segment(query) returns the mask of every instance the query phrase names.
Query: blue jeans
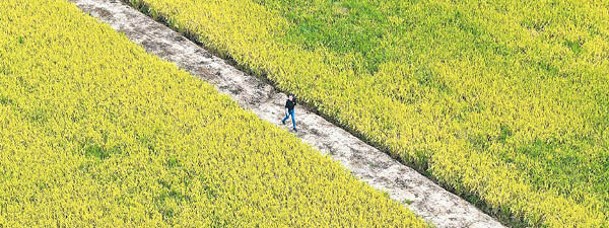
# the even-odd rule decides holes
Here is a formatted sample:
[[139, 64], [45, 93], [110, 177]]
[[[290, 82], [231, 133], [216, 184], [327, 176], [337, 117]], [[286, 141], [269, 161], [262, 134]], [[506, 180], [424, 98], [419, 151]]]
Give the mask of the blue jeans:
[[294, 110], [289, 110], [285, 117], [282, 121], [283, 123], [291, 116], [292, 123], [293, 127], [293, 129], [296, 129], [296, 124], [295, 119]]

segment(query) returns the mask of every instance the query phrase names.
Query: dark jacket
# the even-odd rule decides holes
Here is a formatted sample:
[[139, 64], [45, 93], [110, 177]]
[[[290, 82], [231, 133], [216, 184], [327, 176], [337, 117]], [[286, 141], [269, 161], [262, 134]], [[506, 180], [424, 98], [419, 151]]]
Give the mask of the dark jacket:
[[286, 108], [290, 111], [293, 111], [296, 104], [296, 102], [294, 102], [288, 99], [286, 102], [285, 107]]

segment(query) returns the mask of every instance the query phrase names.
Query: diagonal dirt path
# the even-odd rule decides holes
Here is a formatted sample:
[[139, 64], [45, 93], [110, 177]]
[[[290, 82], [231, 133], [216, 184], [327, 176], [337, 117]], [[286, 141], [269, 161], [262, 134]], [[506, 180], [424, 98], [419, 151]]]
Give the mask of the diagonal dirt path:
[[[403, 204], [435, 226], [442, 227], [503, 227], [500, 223], [461, 198], [447, 191], [414, 170], [398, 162], [386, 154], [367, 144], [321, 117], [301, 106], [297, 106], [296, 113], [299, 130], [297, 136], [307, 143], [341, 163], [359, 179], [380, 190], [387, 192], [391, 198]], [[70, 0], [85, 12], [112, 26], [115, 30], [125, 33], [128, 38], [144, 47], [147, 51], [175, 64], [196, 76], [216, 86], [219, 91], [229, 95], [243, 107], [256, 113], [260, 118], [278, 125], [283, 114], [283, 105], [286, 95], [277, 91], [264, 81], [240, 71], [225, 61], [215, 56], [186, 38], [118, 0]]]

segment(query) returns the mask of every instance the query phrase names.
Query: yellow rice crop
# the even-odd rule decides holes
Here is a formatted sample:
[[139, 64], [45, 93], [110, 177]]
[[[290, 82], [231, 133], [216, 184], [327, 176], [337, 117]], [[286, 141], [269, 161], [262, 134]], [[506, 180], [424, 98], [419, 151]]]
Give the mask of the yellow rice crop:
[[335, 1], [277, 0], [131, 0], [130, 2], [155, 17], [162, 16], [177, 30], [190, 33], [210, 47], [233, 58], [240, 64], [274, 81], [281, 89], [292, 92], [335, 120], [433, 176], [459, 193], [476, 196], [495, 214], [509, 219], [522, 220], [533, 226], [569, 227], [573, 226], [596, 227], [609, 225], [609, 76], [609, 18], [607, 1], [449, 1], [437, 0], [415, 1], [378, 1], [348, 0]]
[[175, 226], [200, 227], [218, 226], [241, 227], [315, 227], [340, 226], [421, 227], [427, 225], [401, 205], [354, 178], [339, 165], [303, 143], [290, 134], [258, 119], [254, 114], [243, 110], [227, 96], [221, 95], [211, 86], [146, 52], [123, 36], [79, 11], [77, 7], [63, 0], [2, 0], [0, 7], [0, 227], [64, 226], [71, 227], [97, 226], [108, 227], [140, 226], [144, 227]]

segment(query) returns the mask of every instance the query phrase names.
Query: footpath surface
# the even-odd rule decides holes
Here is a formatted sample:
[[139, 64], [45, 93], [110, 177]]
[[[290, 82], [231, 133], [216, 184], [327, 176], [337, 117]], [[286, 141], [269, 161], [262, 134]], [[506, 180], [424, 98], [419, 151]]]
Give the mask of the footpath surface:
[[[380, 190], [388, 193], [391, 198], [409, 208], [415, 213], [437, 227], [503, 227], [500, 223], [461, 198], [447, 191], [416, 171], [400, 163], [384, 153], [362, 141], [341, 128], [334, 125], [305, 107], [297, 106], [296, 113], [299, 131], [296, 135], [304, 141], [323, 153], [327, 154], [351, 171], [354, 176]], [[118, 0], [70, 0], [82, 10], [126, 35], [130, 39], [144, 47], [147, 51], [175, 64], [193, 75], [214, 85], [221, 92], [229, 95], [244, 108], [251, 110], [262, 119], [278, 125], [283, 115], [286, 95], [275, 90], [273, 86], [254, 76], [246, 74], [164, 25], [157, 22], [133, 8]], [[287, 124], [283, 127], [287, 130], [291, 124]]]

